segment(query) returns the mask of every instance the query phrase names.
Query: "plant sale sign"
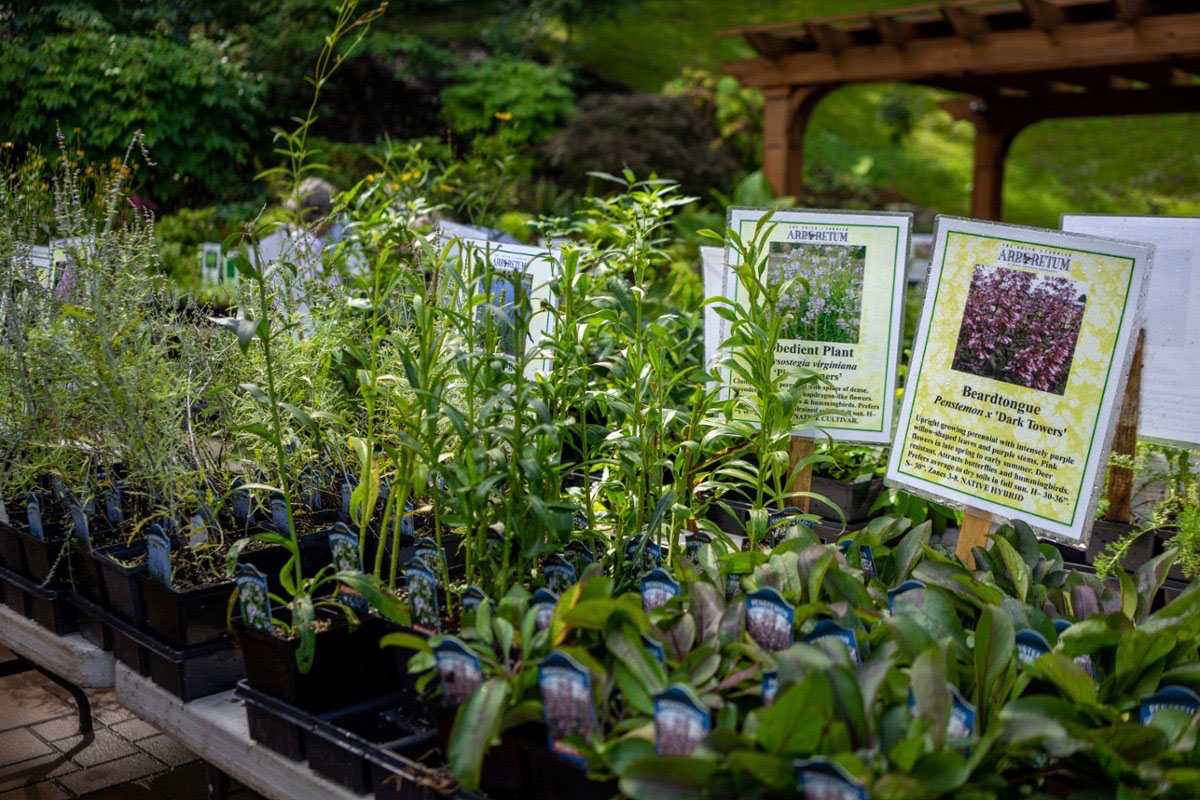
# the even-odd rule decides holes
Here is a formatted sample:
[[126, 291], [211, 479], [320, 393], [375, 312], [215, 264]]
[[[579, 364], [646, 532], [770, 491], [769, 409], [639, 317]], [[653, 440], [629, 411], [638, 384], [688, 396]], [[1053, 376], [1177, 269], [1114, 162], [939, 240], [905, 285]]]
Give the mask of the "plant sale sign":
[[942, 501], [1024, 521], [1045, 536], [1079, 547], [1087, 546], [1101, 473], [1106, 465], [1143, 306], [1154, 246], [974, 220], [939, 217], [928, 287], [887, 474], [887, 483]]
[[[779, 373], [805, 367], [821, 374], [826, 382], [809, 386], [797, 409], [797, 420], [815, 420], [820, 429], [794, 430], [797, 435], [813, 437], [826, 434], [837, 440], [887, 444], [892, 438], [894, 395], [902, 332], [903, 298], [912, 216], [906, 212], [775, 211], [767, 225], [766, 279], [779, 282], [799, 276], [809, 288], [797, 282], [779, 299], [777, 311], [786, 319], [776, 351], [775, 368]], [[756, 225], [770, 210], [759, 208], [730, 208], [728, 224], [745, 242], [753, 238]], [[735, 303], [745, 301], [745, 292], [735, 270], [741, 264], [736, 250], [727, 248], [721, 294]], [[742, 381], [728, 369], [720, 371], [727, 395], [740, 389]], [[721, 317], [717, 342], [728, 339], [729, 323]]]

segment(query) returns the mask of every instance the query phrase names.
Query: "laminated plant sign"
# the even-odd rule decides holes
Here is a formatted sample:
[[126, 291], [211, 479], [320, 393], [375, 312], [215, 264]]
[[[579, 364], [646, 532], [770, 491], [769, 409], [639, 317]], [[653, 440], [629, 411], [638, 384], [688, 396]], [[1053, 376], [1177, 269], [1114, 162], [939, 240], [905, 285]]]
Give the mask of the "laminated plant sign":
[[887, 473], [888, 484], [979, 513], [1023, 520], [1045, 536], [1078, 547], [1086, 546], [1136, 336], [1153, 246], [994, 223], [939, 217], [929, 283]]
[[1190, 718], [1200, 711], [1200, 696], [1190, 689], [1180, 686], [1168, 686], [1151, 695], [1142, 698], [1139, 705], [1139, 721], [1144, 726], [1150, 725], [1155, 715], [1161, 711], [1168, 711], [1181, 712]]
[[87, 516], [76, 498], [72, 495], [68, 495], [66, 502], [72, 522], [72, 527], [75, 535], [79, 540], [85, 550], [91, 550], [90, 535], [90, 529]]
[[270, 499], [269, 504], [271, 516], [271, 525], [277, 530], [286, 532], [289, 528], [288, 521], [287, 505], [285, 500], [282, 495], [276, 494]]
[[238, 488], [244, 485], [244, 482], [239, 479], [234, 482], [231, 497], [231, 501], [232, 513], [236, 522], [243, 527], [247, 526], [251, 520], [251, 507], [250, 496], [248, 490]]
[[453, 707], [460, 706], [477, 687], [482, 684], [484, 678], [481, 660], [464, 642], [454, 636], [446, 636], [432, 646], [434, 656], [445, 696]]
[[746, 625], [747, 631], [753, 640], [763, 649], [771, 652], [785, 649], [793, 643], [794, 608], [782, 596], [777, 590], [771, 587], [766, 587], [747, 595]]
[[826, 643], [831, 643], [835, 646], [843, 646], [848, 652], [852, 663], [857, 667], [860, 663], [860, 656], [856, 631], [845, 627], [830, 619], [823, 619], [818, 622], [813, 629], [804, 639], [805, 643], [822, 646]]
[[571, 539], [564, 548], [564, 554], [567, 559], [572, 565], [577, 576], [582, 574], [588, 565], [594, 562], [595, 557], [591, 550], [581, 541], [577, 539]]
[[490, 602], [485, 592], [480, 588], [476, 586], [468, 586], [461, 597], [464, 615], [475, 611], [485, 602]]
[[1067, 214], [1062, 217], [1062, 229], [1067, 231], [1155, 244], [1154, 263], [1146, 295], [1145, 316], [1145, 339], [1137, 425], [1139, 437], [1172, 445], [1193, 446], [1200, 444], [1200, 267], [1200, 218], [1148, 217]]
[[208, 543], [210, 539], [209, 534], [209, 527], [207, 522], [205, 516], [198, 511], [189, 518], [188, 528], [188, 546], [193, 549], [199, 547]]
[[663, 560], [662, 548], [658, 545], [649, 541], [646, 535], [632, 537], [627, 540], [623, 553], [627, 568], [632, 568], [636, 573], [641, 574], [649, 571], [659, 566]]
[[145, 537], [147, 556], [147, 569], [151, 578], [166, 586], [170, 587], [172, 574], [171, 559], [171, 541], [160, 525], [156, 523], [151, 525], [149, 530]]
[[[891, 442], [894, 392], [900, 352], [905, 279], [912, 215], [908, 213], [828, 211], [776, 211], [771, 217], [766, 256], [766, 279], [776, 284], [796, 278], [779, 298], [777, 311], [786, 318], [775, 356], [775, 369], [781, 373], [803, 368], [820, 373], [828, 383], [811, 385], [797, 405], [797, 420], [815, 420], [819, 430], [798, 427], [793, 433], [809, 437], [827, 434], [834, 439], [878, 443]], [[736, 273], [741, 257], [731, 248], [727, 248], [722, 295], [735, 304], [746, 301], [746, 291]], [[728, 226], [747, 242], [768, 209], [730, 208]], [[743, 380], [727, 369], [720, 372], [726, 398], [743, 386]], [[722, 317], [717, 341], [724, 342], [730, 335], [730, 323]]]
[[270, 633], [272, 632], [272, 612], [267, 577], [251, 564], [242, 564], [238, 566], [235, 579], [237, 588], [239, 606], [243, 622], [249, 626]]
[[426, 564], [431, 569], [436, 569], [440, 565], [441, 557], [441, 552], [437, 545], [436, 540], [431, 537], [423, 537], [416, 540], [414, 544], [414, 560], [420, 561]]
[[1024, 629], [1015, 633], [1015, 643], [1018, 661], [1023, 664], [1029, 664], [1051, 651], [1050, 643], [1039, 633], [1031, 629]]
[[710, 534], [700, 531], [691, 532], [686, 535], [684, 546], [687, 557], [693, 560], [698, 560], [700, 549], [706, 545], [711, 544], [712, 538]]
[[544, 720], [548, 730], [548, 744], [550, 751], [560, 758], [581, 767], [586, 766], [586, 761], [576, 746], [568, 742], [567, 738], [577, 736], [588, 741], [598, 729], [590, 673], [567, 654], [555, 650], [538, 664], [537, 678], [543, 701]]
[[[1075, 663], [1083, 669], [1094, 681], [1097, 676], [1095, 667], [1090, 655], [1084, 654], [1078, 656], [1073, 659]], [[1061, 637], [1066, 630], [1071, 627], [1071, 623], [1065, 619], [1059, 618], [1054, 620], [1053, 624], [1057, 635]]]
[[[363, 571], [362, 556], [359, 547], [359, 537], [351, 531], [344, 523], [337, 522], [329, 536], [329, 543], [331, 554], [331, 563], [336, 571]], [[343, 584], [339, 584], [337, 590], [337, 599], [346, 605], [357, 610], [364, 611], [368, 608], [365, 598], [357, 591]]]
[[405, 580], [408, 591], [409, 609], [413, 625], [426, 630], [437, 631], [440, 625], [436, 578], [425, 562], [414, 558], [405, 569]]
[[666, 658], [665, 649], [662, 643], [645, 633], [641, 633], [641, 640], [643, 645], [652, 657], [662, 665], [665, 669], [666, 665]]
[[559, 598], [557, 594], [545, 588], [536, 590], [531, 600], [531, 606], [536, 609], [535, 620], [535, 631], [542, 631], [549, 627], [553, 617], [553, 613]]
[[573, 565], [561, 555], [553, 554], [544, 559], [542, 570], [546, 586], [552, 592], [560, 594], [576, 582], [576, 573]]
[[770, 547], [776, 546], [789, 537], [790, 533], [800, 526], [806, 527], [811, 531], [814, 527], [812, 522], [799, 518], [806, 513], [802, 509], [795, 507], [787, 507], [768, 512], [768, 531], [767, 542]]
[[344, 519], [350, 519], [352, 501], [353, 487], [348, 481], [344, 481], [341, 485], [340, 492], [340, 497], [341, 501], [339, 514]]
[[405, 502], [404, 509], [404, 513], [401, 519], [400, 530], [402, 536], [411, 537], [415, 536], [415, 519], [413, 514], [415, 507], [411, 500]]
[[[719, 247], [700, 247], [701, 262], [704, 294], [706, 298], [718, 297], [722, 294], [725, 277], [724, 249]], [[704, 343], [704, 366], [711, 369], [716, 360], [720, 343], [721, 325], [722, 320], [716, 312], [715, 306], [705, 306], [703, 335]]]
[[689, 686], [682, 684], [673, 684], [653, 696], [653, 712], [655, 728], [655, 751], [658, 756], [690, 756], [699, 742], [707, 736], [712, 726], [712, 711], [704, 704]]
[[887, 598], [889, 613], [893, 615], [901, 614], [911, 608], [918, 608], [922, 606], [926, 595], [926, 585], [919, 580], [911, 579], [905, 581], [893, 589], [887, 592]]
[[26, 512], [26, 518], [30, 534], [33, 538], [41, 540], [44, 539], [44, 532], [39, 500], [35, 494], [30, 493], [27, 495]]
[[[970, 738], [974, 733], [977, 710], [975, 706], [967, 702], [961, 695], [957, 687], [951, 684], [949, 688], [951, 699], [951, 705], [945, 728], [947, 736], [961, 740]], [[914, 693], [910, 687], [908, 691], [907, 704], [910, 712], [916, 717], [919, 713]]]
[[864, 785], [856, 780], [839, 765], [824, 758], [817, 757], [812, 759], [795, 761], [794, 766], [797, 790], [802, 800], [868, 800], [869, 796]]
[[648, 611], [665, 606], [671, 599], [680, 593], [680, 585], [663, 568], [656, 568], [643, 577], [640, 585], [643, 610]]
[[[860, 568], [863, 572], [864, 580], [868, 582], [877, 576], [877, 572], [872, 548], [867, 545], [858, 545], [858, 552], [860, 564]], [[849, 555], [851, 550], [855, 543], [853, 539], [846, 538], [838, 542], [838, 548], [843, 555]]]
[[779, 686], [779, 680], [777, 671], [773, 669], [764, 671], [762, 675], [761, 686], [762, 703], [764, 707], [768, 707], [772, 705], [778, 692]]
[[[477, 265], [485, 261], [491, 268], [476, 290], [489, 296], [488, 302], [480, 308], [480, 323], [486, 323], [486, 314], [491, 314], [497, 333], [497, 344], [500, 350], [514, 357], [534, 356], [527, 362], [526, 377], [531, 378], [538, 372], [549, 374], [553, 365], [549, 356], [538, 351], [542, 340], [552, 329], [555, 315], [541, 306], [553, 303], [552, 282], [558, 271], [556, 253], [549, 249], [464, 238], [453, 240], [449, 253], [451, 258], [473, 259]], [[529, 335], [518, 341], [517, 329], [527, 328]], [[528, 313], [528, 319], [520, 319], [516, 315]], [[468, 272], [465, 263], [461, 272]]]

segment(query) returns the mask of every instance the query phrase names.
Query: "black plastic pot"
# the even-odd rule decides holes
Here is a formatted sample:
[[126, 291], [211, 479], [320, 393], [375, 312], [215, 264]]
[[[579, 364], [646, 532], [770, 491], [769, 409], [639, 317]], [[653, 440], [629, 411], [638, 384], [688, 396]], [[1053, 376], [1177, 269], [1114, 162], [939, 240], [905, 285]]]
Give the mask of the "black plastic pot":
[[[500, 744], [491, 748], [485, 756], [481, 769], [481, 790], [491, 798], [528, 798], [539, 796], [539, 788], [544, 779], [529, 762], [528, 754], [540, 741], [544, 747], [547, 729], [541, 723], [526, 723], [507, 730], [502, 734]], [[449, 741], [457, 711], [442, 700], [430, 705], [429, 711], [438, 729], [443, 754], [449, 750]]]
[[[72, 599], [76, 608], [80, 635], [87, 641], [106, 651], [111, 651], [113, 647], [113, 638], [112, 627], [109, 621], [110, 615], [99, 613], [99, 608], [76, 594]], [[81, 601], [88, 604], [82, 607]]]
[[102, 577], [102, 584], [107, 607], [118, 617], [140, 629], [146, 626], [146, 613], [142, 584], [137, 577], [146, 571], [146, 565], [128, 566], [124, 563], [137, 558], [145, 553], [145, 544], [140, 542], [133, 546], [115, 545], [91, 551], [92, 556], [99, 566]]
[[[0, 568], [0, 579], [6, 586], [6, 604], [11, 594], [12, 600], [10, 607], [18, 610], [41, 626], [60, 636], [76, 632], [78, 628], [75, 611], [70, 602], [70, 591], [63, 589], [45, 588], [38, 586], [29, 580], [10, 571]], [[19, 601], [16, 596], [18, 591], [24, 598]]]
[[28, 575], [24, 554], [18, 530], [14, 527], [6, 523], [0, 523], [0, 567], [19, 575]]
[[[4, 604], [15, 612], [24, 617], [28, 617], [30, 614], [27, 594], [17, 585], [0, 577], [0, 591], [2, 591], [3, 599]], [[9, 574], [15, 574], [10, 571]]]
[[71, 570], [74, 583], [74, 588], [77, 593], [93, 603], [103, 608], [107, 602], [100, 565], [92, 556], [91, 550], [84, 547], [81, 541], [77, 540], [72, 543], [71, 562]]
[[113, 628], [113, 652], [116, 660], [134, 670], [140, 675], [148, 677], [150, 673], [149, 651], [140, 642], [140, 638], [135, 638], [131, 633], [134, 629], [129, 626], [122, 628]]
[[366, 794], [372, 787], [371, 766], [366, 757], [368, 752], [379, 747], [385, 747], [404, 756], [417, 756], [437, 743], [439, 731], [423, 719], [423, 704], [413, 701], [403, 702], [397, 694], [382, 697], [322, 715], [316, 724], [304, 730], [305, 749], [310, 767], [318, 774], [359, 794]]
[[237, 695], [243, 699], [246, 710], [249, 736], [258, 744], [295, 761], [303, 761], [305, 757], [304, 729], [306, 724], [315, 724], [315, 717], [263, 692], [254, 689], [244, 680], [237, 685]]
[[184, 649], [215, 642], [228, 637], [226, 620], [229, 599], [236, 585], [231, 579], [200, 587], [181, 590], [166, 586], [154, 579], [145, 571], [136, 576], [141, 584], [145, 602], [147, 629], [171, 647]]
[[69, 547], [66, 536], [48, 523], [45, 530], [47, 538], [39, 539], [23, 531], [17, 532], [25, 558], [26, 575], [38, 585], [48, 582], [55, 585], [63, 585], [67, 580], [69, 553], [63, 553], [64, 547]]
[[430, 770], [423, 764], [385, 748], [374, 748], [366, 754], [366, 760], [371, 764], [372, 782], [375, 800], [450, 800], [485, 800], [485, 796], [459, 788], [450, 793], [444, 793], [421, 781], [420, 776], [428, 774]]
[[[848, 525], [868, 519], [871, 507], [883, 489], [883, 479], [878, 477], [863, 481], [845, 482], [822, 476], [812, 475], [810, 490], [828, 499], [830, 504], [841, 511]], [[810, 510], [823, 518], [840, 523], [837, 513], [830, 505], [816, 499], [810, 499]]]
[[[378, 642], [386, 630], [385, 621], [375, 616], [365, 616], [361, 624], [352, 632], [339, 614], [321, 612], [332, 625], [316, 633], [316, 651], [312, 667], [307, 674], [301, 674], [295, 657], [299, 639], [282, 639], [270, 633], [245, 625], [239, 618], [233, 623], [239, 644], [244, 652], [248, 686], [306, 711], [318, 713], [335, 709], [397, 689], [400, 677], [396, 675], [394, 654], [383, 652]], [[276, 610], [275, 617], [286, 616], [286, 610]]]
[[608, 800], [618, 794], [617, 781], [595, 781], [588, 778], [586, 770], [561, 759], [550, 751], [544, 739], [540, 743], [526, 739], [521, 742], [527, 761], [529, 772], [534, 779], [522, 796], [539, 800]]

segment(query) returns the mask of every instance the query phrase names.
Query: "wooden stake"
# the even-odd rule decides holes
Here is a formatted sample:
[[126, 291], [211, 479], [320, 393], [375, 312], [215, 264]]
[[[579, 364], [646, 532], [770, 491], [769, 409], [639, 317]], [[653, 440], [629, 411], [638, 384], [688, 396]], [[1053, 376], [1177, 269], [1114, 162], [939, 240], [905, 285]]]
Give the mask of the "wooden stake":
[[975, 569], [975, 563], [972, 551], [973, 546], [986, 547], [987, 537], [990, 531], [992, 517], [991, 513], [969, 508], [964, 510], [956, 551], [956, 555], [971, 569]]
[[[809, 497], [795, 497], [798, 493], [811, 491], [812, 468], [810, 463], [794, 475], [787, 491], [793, 496], [791, 504], [799, 508], [804, 512], [809, 512]], [[798, 463], [814, 453], [815, 440], [811, 437], [792, 435], [790, 440], [789, 461], [789, 475]]]
[[[1140, 390], [1145, 332], [1143, 328], [1139, 333], [1128, 377], [1122, 406], [1113, 442], [1112, 453], [1130, 456], [1135, 455], [1137, 436], [1137, 426], [1140, 409]], [[1126, 468], [1113, 466], [1109, 472], [1108, 495], [1108, 508], [1104, 518], [1111, 522], [1129, 524], [1131, 520], [1131, 501], [1133, 482], [1133, 471]]]

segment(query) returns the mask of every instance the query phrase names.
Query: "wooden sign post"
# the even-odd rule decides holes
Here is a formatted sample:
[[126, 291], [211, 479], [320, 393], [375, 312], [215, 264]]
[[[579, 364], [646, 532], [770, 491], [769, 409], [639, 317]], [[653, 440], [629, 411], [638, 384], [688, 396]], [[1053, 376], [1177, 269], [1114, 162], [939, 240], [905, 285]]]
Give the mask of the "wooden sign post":
[[815, 447], [815, 441], [812, 437], [796, 435], [791, 435], [789, 458], [789, 473], [792, 477], [788, 489], [790, 497], [787, 505], [792, 505], [807, 513], [810, 507], [810, 497], [797, 495], [811, 491], [812, 467], [810, 463], [795, 473], [796, 464], [813, 454]]
[[[1143, 328], [1139, 333], [1132, 361], [1112, 447], [1112, 453], [1133, 457], [1136, 449], [1137, 428], [1140, 406], [1140, 392], [1145, 332]], [[1109, 472], [1108, 495], [1108, 508], [1104, 518], [1110, 522], [1129, 524], [1131, 520], [1131, 503], [1133, 480], [1133, 472], [1129, 468], [1113, 466]]]
[[993, 517], [991, 513], [970, 508], [966, 508], [963, 513], [963, 520], [960, 528], [956, 554], [970, 569], [975, 569], [975, 563], [972, 551], [974, 547], [986, 547]]

